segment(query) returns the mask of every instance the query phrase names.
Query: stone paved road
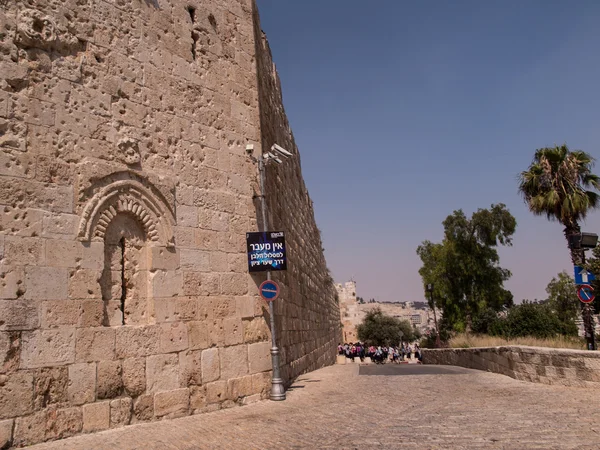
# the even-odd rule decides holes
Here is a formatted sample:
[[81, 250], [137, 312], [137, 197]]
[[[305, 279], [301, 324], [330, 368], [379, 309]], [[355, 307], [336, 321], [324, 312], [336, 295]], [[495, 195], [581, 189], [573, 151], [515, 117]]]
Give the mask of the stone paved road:
[[358, 375], [358, 365], [329, 367], [300, 377], [289, 392], [286, 402], [262, 402], [247, 406], [179, 419], [132, 426], [31, 447], [36, 450], [145, 449], [167, 450], [218, 449], [360, 449], [380, 448], [425, 449], [600, 449], [600, 392], [585, 389], [541, 385], [517, 381], [501, 375], [451, 367], [451, 373], [424, 374], [396, 376]]

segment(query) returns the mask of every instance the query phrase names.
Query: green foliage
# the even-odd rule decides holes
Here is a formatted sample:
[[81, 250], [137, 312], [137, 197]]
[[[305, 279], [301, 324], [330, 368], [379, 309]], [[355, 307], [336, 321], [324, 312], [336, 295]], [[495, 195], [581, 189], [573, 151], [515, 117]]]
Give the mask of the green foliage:
[[495, 335], [498, 330], [500, 320], [498, 316], [498, 312], [493, 309], [488, 307], [480, 311], [473, 317], [471, 329], [474, 333]]
[[505, 320], [504, 327], [502, 331], [504, 336], [510, 338], [515, 337], [530, 336], [538, 338], [549, 338], [563, 333], [563, 326], [551, 309], [547, 304], [541, 304], [524, 301], [522, 304], [511, 308]]
[[[595, 160], [588, 154], [582, 151], [570, 151], [566, 145], [551, 147], [536, 150], [533, 161], [527, 170], [521, 173], [519, 179], [519, 189], [531, 212], [537, 215], [544, 215], [550, 220], [555, 220], [563, 224], [565, 237], [580, 232], [578, 221], [585, 218], [588, 212], [598, 207], [600, 203], [598, 194], [594, 190], [600, 189], [600, 178], [591, 172]], [[583, 264], [583, 250], [571, 249], [571, 257], [574, 264]]]
[[359, 340], [369, 345], [397, 345], [402, 341], [411, 341], [415, 339], [412, 326], [407, 320], [402, 320], [386, 315], [378, 307], [368, 312], [363, 321], [357, 328]]
[[567, 273], [563, 271], [550, 281], [546, 289], [548, 296], [548, 305], [561, 324], [562, 328], [561, 334], [568, 335], [577, 335], [577, 328], [575, 321], [580, 312], [580, 303], [576, 293], [576, 287], [572, 278]]
[[512, 246], [512, 237], [516, 228], [516, 221], [504, 204], [497, 204], [488, 209], [480, 209], [468, 219], [462, 210], [455, 211], [444, 220], [444, 240], [440, 243], [424, 242], [418, 247], [417, 252], [423, 264], [419, 272], [425, 285], [433, 283], [435, 305], [443, 310], [444, 319], [452, 331], [464, 331], [468, 326], [471, 319], [481, 311], [489, 307], [496, 311], [513, 304], [512, 294], [503, 288], [503, 283], [511, 276], [511, 272], [499, 266], [498, 246]]

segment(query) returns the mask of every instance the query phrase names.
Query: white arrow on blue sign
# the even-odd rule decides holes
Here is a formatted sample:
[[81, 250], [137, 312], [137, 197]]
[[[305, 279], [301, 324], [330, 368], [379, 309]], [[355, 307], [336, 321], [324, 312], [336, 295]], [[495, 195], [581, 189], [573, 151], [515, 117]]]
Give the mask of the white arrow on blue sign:
[[574, 267], [575, 283], [577, 285], [581, 285], [588, 284], [592, 281], [596, 279], [593, 273], [589, 272], [583, 268], [579, 266], [575, 265]]

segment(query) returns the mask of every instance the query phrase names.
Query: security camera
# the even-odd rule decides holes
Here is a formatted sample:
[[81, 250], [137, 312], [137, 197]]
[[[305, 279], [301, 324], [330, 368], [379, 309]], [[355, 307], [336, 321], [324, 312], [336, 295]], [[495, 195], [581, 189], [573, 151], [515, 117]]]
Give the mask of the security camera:
[[252, 155], [254, 150], [254, 146], [251, 144], [247, 144], [246, 147], [246, 154], [248, 155]]
[[282, 155], [286, 157], [290, 157], [294, 155], [280, 146], [276, 144], [273, 144], [273, 145], [271, 148], [272, 151], [276, 151]]

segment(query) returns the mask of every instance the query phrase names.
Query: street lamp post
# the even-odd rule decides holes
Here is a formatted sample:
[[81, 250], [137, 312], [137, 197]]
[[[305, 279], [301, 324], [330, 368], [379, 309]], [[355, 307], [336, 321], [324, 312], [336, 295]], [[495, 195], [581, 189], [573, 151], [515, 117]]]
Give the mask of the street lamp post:
[[[280, 373], [280, 365], [279, 350], [276, 343], [276, 335], [275, 318], [273, 300], [269, 302], [270, 325], [272, 346], [270, 351], [272, 360], [272, 366], [273, 372], [270, 399], [274, 401], [281, 401], [286, 399], [286, 395], [282, 379]], [[267, 162], [272, 161], [281, 164], [283, 161], [272, 153], [265, 153], [258, 157], [259, 180], [261, 193], [260, 196], [262, 222], [259, 230], [264, 232], [268, 231], [265, 192], [265, 169]], [[271, 151], [276, 151], [283, 157], [291, 156], [291, 154], [278, 146], [274, 145]], [[271, 271], [267, 270], [267, 280], [271, 280]]]
[[429, 283], [431, 284], [427, 284], [426, 289], [429, 294], [430, 298], [430, 307], [432, 308], [434, 316], [434, 321], [436, 329], [436, 348], [440, 348], [441, 346], [440, 336], [436, 313], [434, 300], [433, 293], [434, 288], [433, 284]]

